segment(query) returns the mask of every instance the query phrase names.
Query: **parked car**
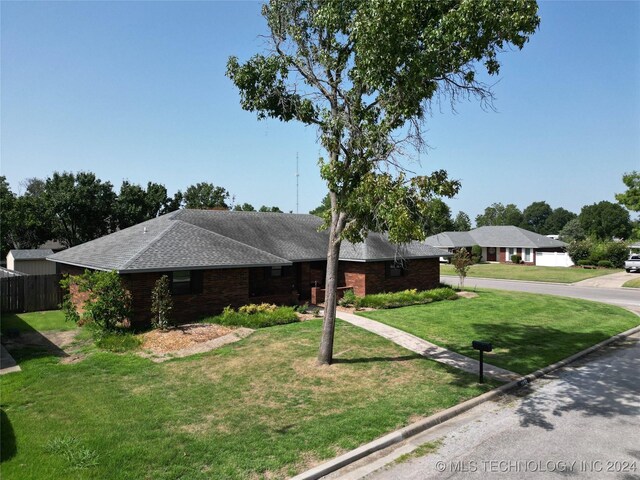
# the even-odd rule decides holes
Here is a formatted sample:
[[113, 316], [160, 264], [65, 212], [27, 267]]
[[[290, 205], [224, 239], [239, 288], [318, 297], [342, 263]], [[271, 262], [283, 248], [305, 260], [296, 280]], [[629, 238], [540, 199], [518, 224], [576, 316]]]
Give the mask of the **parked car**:
[[630, 273], [632, 271], [640, 271], [640, 254], [632, 254], [627, 261], [625, 261], [624, 267], [626, 271], [626, 272]]

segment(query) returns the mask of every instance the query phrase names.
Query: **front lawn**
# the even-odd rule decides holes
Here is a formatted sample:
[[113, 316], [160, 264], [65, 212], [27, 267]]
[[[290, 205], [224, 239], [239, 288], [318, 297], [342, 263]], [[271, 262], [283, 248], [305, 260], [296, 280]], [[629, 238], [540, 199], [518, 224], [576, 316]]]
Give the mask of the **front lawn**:
[[479, 354], [471, 348], [471, 340], [486, 340], [493, 343], [494, 351], [484, 356], [487, 362], [521, 374], [526, 374], [560, 360], [614, 335], [640, 324], [640, 317], [621, 308], [593, 302], [542, 295], [515, 292], [495, 291], [479, 291], [479, 297], [470, 299], [462, 298], [456, 302], [443, 302], [422, 306], [414, 306], [391, 310], [366, 312], [361, 315], [398, 328], [439, 345], [475, 359]]
[[640, 277], [638, 278], [637, 278], [629, 280], [623, 284], [623, 287], [632, 288], [640, 288]]
[[285, 478], [411, 422], [479, 394], [497, 384], [477, 385], [475, 376], [468, 375], [423, 358], [359, 328], [338, 321], [336, 332], [336, 364], [320, 368], [314, 364], [321, 332], [320, 319], [258, 330], [242, 341], [208, 353], [158, 364], [134, 355], [93, 351], [81, 362], [63, 365], [58, 358], [30, 349], [13, 351], [23, 371], [0, 377], [2, 396], [2, 479], [98, 478], [133, 479]]
[[[574, 267], [545, 267], [522, 265], [490, 263], [473, 265], [468, 272], [468, 276], [472, 277], [534, 281], [560, 283], [573, 283], [590, 278], [624, 271], [621, 269], [586, 269]], [[448, 264], [441, 264], [441, 275], [457, 275], [453, 266]]]
[[62, 310], [53, 310], [51, 311], [35, 312], [14, 314], [8, 313], [3, 313], [0, 324], [0, 330], [4, 333], [10, 330], [17, 330], [21, 332], [25, 332], [37, 330], [39, 331], [62, 330], [72, 330], [77, 328], [76, 324], [70, 321], [66, 321]]

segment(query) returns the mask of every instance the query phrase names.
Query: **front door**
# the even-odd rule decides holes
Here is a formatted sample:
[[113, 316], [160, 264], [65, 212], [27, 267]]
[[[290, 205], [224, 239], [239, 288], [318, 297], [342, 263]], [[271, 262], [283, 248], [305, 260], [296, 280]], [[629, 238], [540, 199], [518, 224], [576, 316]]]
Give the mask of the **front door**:
[[487, 250], [487, 261], [490, 262], [495, 262], [497, 259], [496, 254], [496, 250], [498, 250], [494, 247], [488, 247]]

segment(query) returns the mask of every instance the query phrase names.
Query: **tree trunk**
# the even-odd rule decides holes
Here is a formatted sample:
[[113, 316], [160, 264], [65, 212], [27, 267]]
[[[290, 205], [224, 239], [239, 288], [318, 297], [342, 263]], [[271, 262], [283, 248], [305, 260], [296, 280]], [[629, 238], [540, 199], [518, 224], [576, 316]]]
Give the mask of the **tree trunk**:
[[338, 262], [339, 258], [340, 242], [334, 242], [330, 240], [327, 258], [327, 266], [325, 286], [325, 303], [323, 324], [321, 341], [318, 359], [318, 363], [328, 365], [332, 363], [333, 346], [336, 314], [336, 307], [338, 279]]
[[336, 313], [339, 256], [341, 241], [341, 235], [344, 228], [345, 220], [344, 215], [338, 214], [335, 205], [335, 194], [330, 193], [332, 200], [332, 217], [329, 235], [329, 241], [327, 257], [327, 266], [325, 284], [325, 303], [322, 334], [318, 358], [318, 364], [323, 365], [330, 365], [332, 360]]

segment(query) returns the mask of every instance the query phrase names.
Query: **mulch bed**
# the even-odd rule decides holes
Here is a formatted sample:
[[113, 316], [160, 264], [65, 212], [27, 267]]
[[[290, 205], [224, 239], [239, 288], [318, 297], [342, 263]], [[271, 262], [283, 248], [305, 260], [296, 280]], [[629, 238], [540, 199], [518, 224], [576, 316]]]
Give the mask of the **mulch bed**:
[[142, 349], [150, 351], [157, 354], [167, 353], [185, 349], [226, 335], [234, 331], [234, 328], [213, 324], [185, 324], [165, 331], [157, 330], [150, 331], [142, 334]]

